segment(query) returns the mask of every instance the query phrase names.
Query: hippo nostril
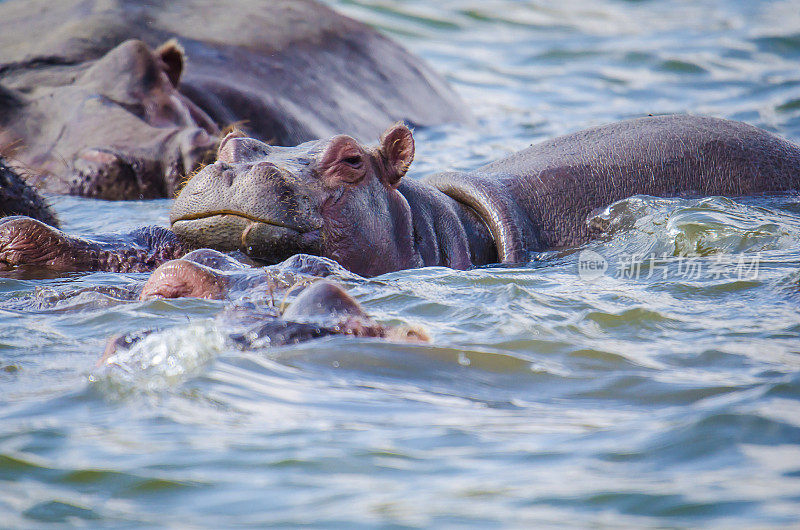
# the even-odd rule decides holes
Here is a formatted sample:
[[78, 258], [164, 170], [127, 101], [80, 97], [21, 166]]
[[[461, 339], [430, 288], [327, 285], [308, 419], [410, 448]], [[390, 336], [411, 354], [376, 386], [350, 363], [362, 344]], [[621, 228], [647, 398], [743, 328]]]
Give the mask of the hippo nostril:
[[268, 161], [261, 161], [252, 165], [252, 166], [248, 174], [262, 182], [272, 182], [274, 186], [280, 183], [285, 183], [287, 174], [282, 169], [273, 163]]
[[217, 153], [217, 159], [224, 162], [232, 163], [236, 163], [237, 159], [241, 153], [240, 139], [244, 138], [244, 134], [239, 131], [234, 131], [227, 134], [220, 143]]
[[220, 177], [226, 185], [227, 187], [231, 187], [235, 180], [236, 175], [234, 171], [228, 170], [221, 173]]
[[255, 163], [255, 167], [262, 171], [264, 170], [272, 172], [276, 172], [278, 171], [278, 167], [273, 163], [268, 161], [262, 161], [256, 164]]
[[222, 141], [217, 153], [217, 159], [232, 164], [251, 161], [268, 156], [271, 152], [271, 146], [252, 138], [246, 137], [240, 132], [234, 132], [227, 135]]

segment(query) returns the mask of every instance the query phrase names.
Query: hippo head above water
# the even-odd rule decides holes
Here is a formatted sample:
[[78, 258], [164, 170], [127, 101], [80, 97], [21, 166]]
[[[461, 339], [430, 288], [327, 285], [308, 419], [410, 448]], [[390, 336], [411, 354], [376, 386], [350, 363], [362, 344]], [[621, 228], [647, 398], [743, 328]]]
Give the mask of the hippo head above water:
[[336, 260], [350, 270], [363, 275], [375, 275], [391, 270], [422, 266], [414, 247], [414, 236], [408, 202], [397, 189], [414, 157], [414, 142], [410, 130], [402, 125], [396, 125], [385, 132], [376, 148], [365, 147], [349, 136], [341, 135], [292, 147], [276, 147], [232, 133], [221, 141], [217, 162], [204, 168], [189, 181], [176, 200], [170, 216], [173, 231], [193, 244], [225, 250], [240, 250], [255, 258], [276, 263], [295, 253], [317, 254]]
[[33, 183], [46, 191], [110, 199], [152, 198], [172, 195], [186, 174], [192, 171], [217, 146], [219, 129], [207, 115], [177, 90], [183, 69], [184, 59], [182, 49], [172, 40], [154, 51], [138, 40], [129, 40], [114, 48], [96, 61], [74, 65], [49, 65], [45, 73], [30, 65], [21, 66], [16, 74], [13, 65], [6, 67], [4, 86], [0, 86], [0, 152], [26, 169]]

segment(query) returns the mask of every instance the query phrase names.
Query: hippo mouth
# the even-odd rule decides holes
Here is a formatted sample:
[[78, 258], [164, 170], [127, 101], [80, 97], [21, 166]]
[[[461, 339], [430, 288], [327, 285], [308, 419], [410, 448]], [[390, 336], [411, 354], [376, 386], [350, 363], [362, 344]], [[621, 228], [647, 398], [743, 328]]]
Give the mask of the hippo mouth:
[[184, 215], [176, 219], [172, 223], [173, 225], [182, 221], [192, 221], [211, 218], [221, 216], [230, 216], [248, 220], [252, 222], [282, 228], [300, 233], [308, 232], [316, 230], [320, 227], [304, 230], [300, 228], [283, 223], [254, 216], [244, 213], [231, 210], [217, 210], [215, 211]]
[[231, 210], [216, 210], [209, 212], [204, 212], [184, 215], [172, 221], [171, 226], [173, 232], [193, 246], [208, 247], [223, 251], [239, 250], [252, 258], [276, 263], [298, 253], [319, 254], [321, 226], [300, 227]]

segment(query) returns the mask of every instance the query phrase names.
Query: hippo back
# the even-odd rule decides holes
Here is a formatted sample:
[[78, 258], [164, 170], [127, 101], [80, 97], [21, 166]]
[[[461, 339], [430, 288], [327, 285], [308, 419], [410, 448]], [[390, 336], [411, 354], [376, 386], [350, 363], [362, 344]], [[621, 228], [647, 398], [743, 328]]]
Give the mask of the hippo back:
[[722, 119], [684, 115], [639, 118], [593, 128], [545, 141], [466, 174], [446, 173], [428, 177], [427, 182], [480, 214], [494, 235], [500, 260], [506, 262], [524, 261], [528, 252], [583, 244], [593, 236], [586, 220], [591, 211], [633, 195], [672, 196], [698, 196], [721, 195], [732, 197], [800, 189], [800, 146], [751, 125]]
[[366, 140], [378, 135], [388, 124], [402, 119], [420, 125], [462, 121], [469, 117], [457, 95], [421, 61], [365, 25], [341, 15], [312, 0], [239, 1], [232, 3], [209, 0], [180, 0], [165, 2], [130, 0], [11, 0], [0, 3], [0, 83], [24, 91], [38, 86], [67, 84], [91, 63], [127, 39], [140, 39], [153, 48], [175, 37], [186, 51], [187, 63], [180, 89], [223, 127], [235, 123], [257, 138], [281, 145], [293, 145], [307, 140], [344, 132]]

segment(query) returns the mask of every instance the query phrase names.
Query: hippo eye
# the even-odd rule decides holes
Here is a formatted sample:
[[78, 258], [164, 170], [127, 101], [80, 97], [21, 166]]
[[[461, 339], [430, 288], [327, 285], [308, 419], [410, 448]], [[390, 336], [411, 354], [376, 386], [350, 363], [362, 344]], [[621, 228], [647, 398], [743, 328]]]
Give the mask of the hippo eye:
[[342, 159], [342, 162], [354, 168], [359, 168], [362, 164], [362, 157], [359, 155], [352, 155]]

